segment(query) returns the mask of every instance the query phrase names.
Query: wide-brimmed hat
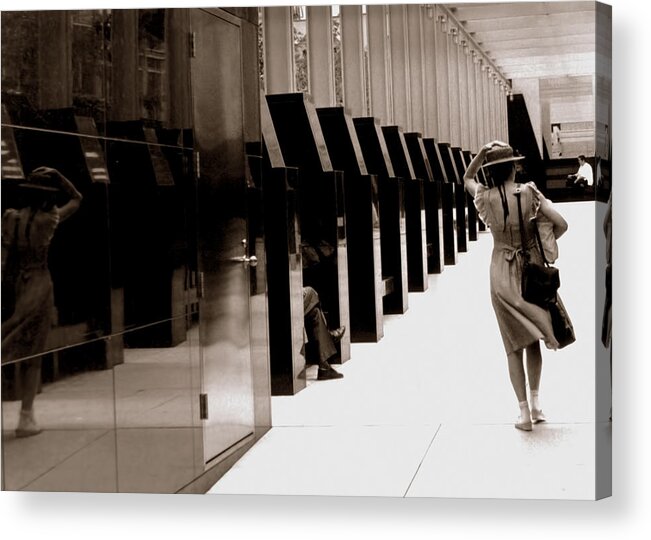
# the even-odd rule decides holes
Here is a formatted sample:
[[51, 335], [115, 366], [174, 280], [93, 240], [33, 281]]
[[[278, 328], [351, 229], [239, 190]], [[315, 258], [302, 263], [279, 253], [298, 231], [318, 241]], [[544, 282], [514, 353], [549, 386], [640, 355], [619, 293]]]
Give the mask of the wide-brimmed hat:
[[485, 161], [482, 167], [486, 167], [506, 162], [525, 160], [524, 156], [515, 155], [512, 146], [497, 146], [499, 147], [494, 147], [486, 153]]
[[57, 193], [62, 191], [60, 184], [54, 176], [48, 173], [37, 171], [38, 172], [33, 172], [28, 176], [27, 181], [19, 184], [19, 188], [30, 190], [34, 192], [49, 193]]

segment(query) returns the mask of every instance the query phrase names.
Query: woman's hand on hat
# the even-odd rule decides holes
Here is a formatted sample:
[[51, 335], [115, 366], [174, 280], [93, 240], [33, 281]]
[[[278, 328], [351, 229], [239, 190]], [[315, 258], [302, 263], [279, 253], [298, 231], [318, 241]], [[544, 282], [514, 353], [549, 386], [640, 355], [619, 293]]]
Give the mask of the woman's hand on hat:
[[485, 150], [488, 151], [495, 147], [507, 147], [510, 145], [509, 144], [502, 141], [496, 140], [495, 140], [486, 144], [484, 147]]
[[58, 181], [61, 189], [71, 197], [81, 199], [81, 195], [72, 182], [59, 171], [57, 169], [45, 166], [41, 166], [33, 170], [31, 174], [38, 175], [48, 176]]

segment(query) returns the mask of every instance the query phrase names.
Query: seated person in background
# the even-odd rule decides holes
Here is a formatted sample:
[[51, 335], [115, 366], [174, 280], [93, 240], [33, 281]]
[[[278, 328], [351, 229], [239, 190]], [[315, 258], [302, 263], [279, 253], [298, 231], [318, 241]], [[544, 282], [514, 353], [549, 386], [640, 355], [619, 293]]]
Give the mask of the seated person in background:
[[317, 380], [324, 380], [343, 378], [343, 374], [339, 373], [330, 366], [329, 360], [337, 354], [337, 350], [335, 344], [340, 341], [345, 332], [345, 327], [341, 327], [333, 331], [329, 331], [320, 303], [318, 294], [312, 287], [304, 287], [303, 292], [304, 314], [304, 326], [309, 341], [315, 343], [318, 351], [319, 361], [318, 373]]
[[580, 155], [578, 158], [579, 164], [579, 168], [576, 174], [568, 175], [567, 182], [568, 187], [576, 186], [584, 188], [593, 185], [593, 173], [592, 168], [589, 163], [587, 163], [585, 155]]

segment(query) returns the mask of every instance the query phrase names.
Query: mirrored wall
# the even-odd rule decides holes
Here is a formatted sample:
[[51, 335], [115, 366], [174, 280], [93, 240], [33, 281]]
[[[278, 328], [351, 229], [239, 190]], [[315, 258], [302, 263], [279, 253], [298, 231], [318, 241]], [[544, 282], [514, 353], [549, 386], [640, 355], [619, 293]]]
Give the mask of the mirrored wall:
[[188, 44], [189, 20], [188, 10], [147, 9], [2, 13], [2, 229], [3, 251], [2, 335], [2, 412], [3, 490], [175, 492], [204, 472], [199, 414], [200, 372], [196, 205]]

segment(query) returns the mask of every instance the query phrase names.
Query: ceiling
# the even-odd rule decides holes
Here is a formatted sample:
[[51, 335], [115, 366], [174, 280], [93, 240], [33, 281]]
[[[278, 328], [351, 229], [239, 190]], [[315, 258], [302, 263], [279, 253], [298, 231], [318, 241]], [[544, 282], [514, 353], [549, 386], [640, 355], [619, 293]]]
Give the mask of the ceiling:
[[507, 79], [534, 78], [592, 75], [595, 71], [596, 52], [595, 21], [595, 2], [532, 2], [443, 4], [452, 15]]

